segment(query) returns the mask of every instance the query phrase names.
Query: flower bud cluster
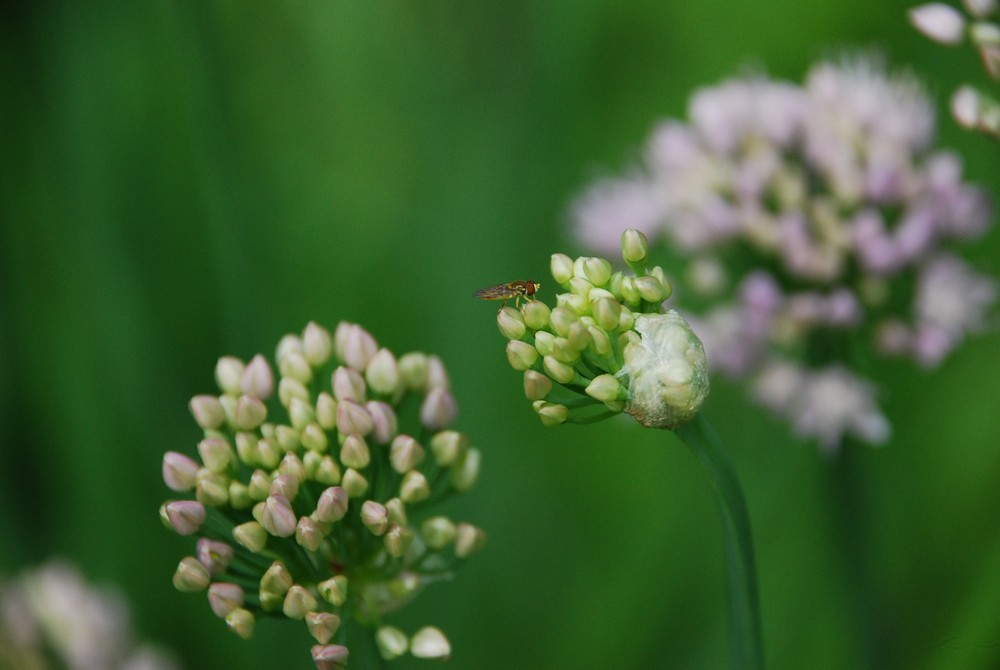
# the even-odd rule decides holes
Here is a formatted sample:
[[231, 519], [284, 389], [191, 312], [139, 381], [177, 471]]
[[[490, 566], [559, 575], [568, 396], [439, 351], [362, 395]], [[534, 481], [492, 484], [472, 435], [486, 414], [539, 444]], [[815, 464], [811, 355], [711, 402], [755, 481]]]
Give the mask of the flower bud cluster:
[[673, 290], [661, 266], [647, 267], [649, 245], [643, 233], [629, 229], [621, 235], [622, 256], [633, 272], [615, 271], [606, 259], [585, 256], [574, 260], [561, 253], [551, 257], [551, 274], [565, 292], [557, 295], [555, 308], [533, 299], [519, 308], [504, 307], [497, 315], [499, 331], [508, 339], [507, 356], [512, 367], [524, 375], [524, 392], [544, 425], [591, 422], [625, 411], [645, 426], [672, 429], [694, 417], [708, 393], [705, 354], [700, 342], [677, 312], [661, 313], [661, 305]]
[[[429, 513], [433, 502], [470, 489], [477, 478], [481, 455], [465, 435], [450, 428], [457, 412], [444, 366], [438, 357], [416, 352], [397, 357], [360, 326], [341, 322], [333, 334], [311, 322], [300, 335], [286, 335], [276, 348], [277, 376], [261, 354], [246, 363], [234, 357], [220, 358], [215, 373], [221, 394], [194, 396], [189, 407], [204, 436], [197, 446], [198, 458], [170, 451], [163, 458], [163, 480], [172, 491], [192, 493], [194, 498], [167, 501], [161, 508], [162, 521], [178, 534], [198, 536], [194, 555], [180, 560], [173, 582], [180, 591], [205, 592], [213, 612], [241, 637], [249, 638], [260, 615], [281, 616], [303, 621], [316, 642], [311, 653], [318, 669], [345, 667], [348, 656], [345, 617], [352, 617], [377, 637], [385, 615], [410, 601], [424, 585], [447, 577], [484, 544], [485, 534], [473, 525]], [[392, 644], [379, 646], [385, 656], [400, 648], [428, 658], [448, 645], [440, 631], [432, 628], [419, 631], [412, 640], [396, 629]]]
[[[951, 5], [939, 2], [928, 3], [912, 8], [909, 12], [910, 22], [924, 35], [939, 43], [952, 46], [964, 43], [968, 40], [976, 50], [987, 73], [995, 81], [1000, 80], [1000, 26], [997, 22], [998, 4], [996, 0], [964, 0], [963, 4], [966, 14]], [[1000, 139], [1000, 101], [970, 85], [963, 85], [953, 93], [951, 101], [952, 114], [960, 125]]]
[[[956, 154], [932, 149], [934, 118], [932, 104], [913, 77], [888, 76], [877, 62], [861, 59], [815, 65], [801, 86], [757, 76], [734, 80], [696, 92], [689, 104], [689, 121], [668, 120], [658, 125], [647, 142], [644, 163], [625, 178], [599, 181], [577, 202], [574, 212], [576, 232], [584, 244], [600, 252], [615, 248], [624, 228], [637, 228], [666, 242], [657, 252], [676, 269], [677, 303], [704, 342], [713, 370], [770, 387], [754, 395], [787, 400], [767, 405], [826, 447], [835, 448], [846, 434], [871, 442], [883, 441], [889, 434], [884, 418], [858, 425], [844, 412], [819, 402], [825, 394], [804, 393], [798, 384], [832, 380], [853, 398], [845, 406], [866, 408], [866, 415], [879, 415], [871, 386], [849, 369], [861, 346], [885, 355], [907, 356], [926, 366], [935, 366], [970, 333], [983, 329], [998, 293], [994, 280], [977, 274], [946, 247], [981, 236], [993, 220], [992, 206], [984, 191], [963, 181], [961, 160]], [[794, 377], [764, 373], [797, 365], [795, 393], [772, 393], [775, 380]], [[799, 420], [827, 410], [831, 416], [815, 420]]]

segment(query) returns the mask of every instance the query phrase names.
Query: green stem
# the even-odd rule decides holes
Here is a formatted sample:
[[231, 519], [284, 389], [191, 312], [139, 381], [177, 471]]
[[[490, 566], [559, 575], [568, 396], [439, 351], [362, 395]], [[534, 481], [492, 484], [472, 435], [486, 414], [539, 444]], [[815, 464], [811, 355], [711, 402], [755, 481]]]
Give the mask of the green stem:
[[703, 414], [698, 414], [692, 421], [676, 429], [676, 434], [688, 446], [710, 475], [719, 505], [722, 520], [727, 572], [732, 668], [742, 670], [758, 670], [763, 668], [763, 651], [755, 564], [749, 515], [737, 475], [718, 437]]

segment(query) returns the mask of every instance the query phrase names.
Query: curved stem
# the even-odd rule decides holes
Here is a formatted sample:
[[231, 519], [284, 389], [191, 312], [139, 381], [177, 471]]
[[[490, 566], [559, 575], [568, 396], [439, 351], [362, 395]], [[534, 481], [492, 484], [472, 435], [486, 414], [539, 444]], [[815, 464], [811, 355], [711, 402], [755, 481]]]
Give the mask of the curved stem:
[[743, 670], [758, 670], [763, 667], [763, 652], [756, 573], [749, 515], [739, 481], [733, 466], [720, 441], [703, 414], [698, 414], [691, 422], [676, 429], [676, 434], [691, 450], [708, 472], [711, 477], [722, 519], [726, 559], [732, 668]]

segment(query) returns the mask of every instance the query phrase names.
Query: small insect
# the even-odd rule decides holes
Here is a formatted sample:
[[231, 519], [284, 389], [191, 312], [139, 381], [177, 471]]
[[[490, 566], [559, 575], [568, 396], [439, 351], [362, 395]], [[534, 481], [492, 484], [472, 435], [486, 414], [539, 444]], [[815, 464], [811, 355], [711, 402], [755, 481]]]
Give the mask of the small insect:
[[540, 283], [529, 280], [524, 281], [520, 280], [488, 287], [477, 290], [473, 296], [486, 300], [504, 300], [501, 310], [508, 299], [515, 299], [515, 307], [517, 307], [521, 298], [533, 296], [540, 287]]

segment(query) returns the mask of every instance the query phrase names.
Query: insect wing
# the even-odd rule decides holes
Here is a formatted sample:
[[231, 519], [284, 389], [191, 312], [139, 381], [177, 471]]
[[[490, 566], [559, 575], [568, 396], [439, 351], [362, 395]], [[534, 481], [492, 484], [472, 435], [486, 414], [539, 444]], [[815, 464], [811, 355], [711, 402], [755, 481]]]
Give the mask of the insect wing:
[[505, 300], [518, 296], [518, 292], [512, 289], [509, 284], [501, 284], [480, 289], [475, 292], [473, 296], [486, 300]]

